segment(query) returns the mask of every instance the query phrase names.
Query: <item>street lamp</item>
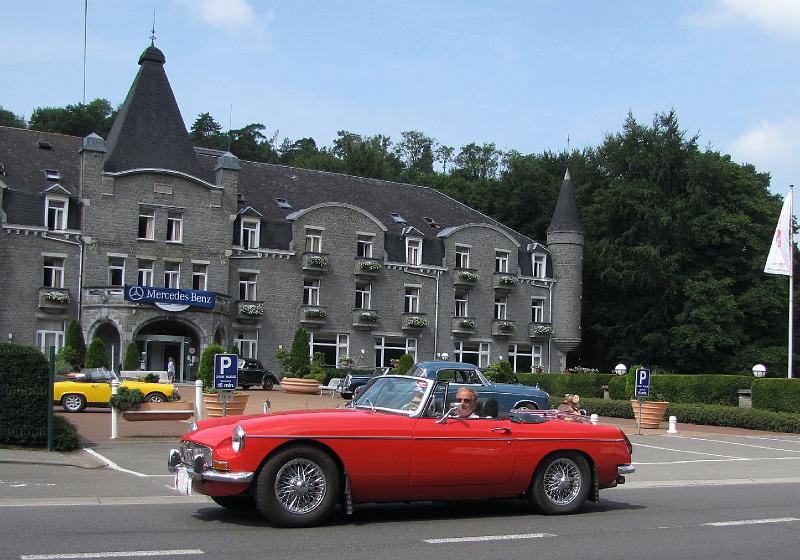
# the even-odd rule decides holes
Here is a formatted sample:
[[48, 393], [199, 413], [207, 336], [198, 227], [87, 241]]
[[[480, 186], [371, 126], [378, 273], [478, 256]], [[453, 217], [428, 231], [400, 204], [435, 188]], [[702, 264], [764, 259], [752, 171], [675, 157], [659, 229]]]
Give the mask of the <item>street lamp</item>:
[[449, 355], [447, 352], [443, 352], [440, 354], [443, 361], [447, 361], [449, 357]]
[[616, 375], [622, 376], [626, 374], [627, 372], [627, 368], [624, 363], [620, 363], [615, 366], [614, 370], [613, 370]]
[[752, 369], [752, 371], [753, 375], [757, 378], [761, 378], [765, 377], [766, 373], [766, 368], [764, 365], [760, 364], [756, 364]]

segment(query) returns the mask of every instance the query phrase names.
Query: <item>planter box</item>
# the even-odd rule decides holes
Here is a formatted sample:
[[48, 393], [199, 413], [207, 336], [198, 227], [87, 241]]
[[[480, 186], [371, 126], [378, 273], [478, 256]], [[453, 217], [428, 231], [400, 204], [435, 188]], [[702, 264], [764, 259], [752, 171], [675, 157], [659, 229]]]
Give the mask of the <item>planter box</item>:
[[[641, 428], [659, 428], [661, 422], [670, 403], [667, 401], [646, 401], [642, 406]], [[631, 403], [635, 419], [639, 420], [639, 406], [637, 400], [631, 399]]]
[[320, 383], [315, 379], [296, 378], [290, 377], [284, 377], [281, 382], [281, 385], [287, 393], [300, 394], [320, 394]]
[[[226, 403], [223, 408], [223, 403], [218, 400], [217, 394], [203, 394], [204, 414], [207, 418], [238, 415], [243, 415], [249, 398], [249, 394], [245, 393], [234, 392], [231, 400]], [[226, 414], [223, 414], [224, 407]]]
[[122, 415], [125, 420], [132, 421], [154, 421], [177, 420], [186, 420], [194, 416], [194, 409], [192, 403], [181, 401], [169, 401], [171, 402], [151, 403], [140, 403], [135, 410], [124, 411]]

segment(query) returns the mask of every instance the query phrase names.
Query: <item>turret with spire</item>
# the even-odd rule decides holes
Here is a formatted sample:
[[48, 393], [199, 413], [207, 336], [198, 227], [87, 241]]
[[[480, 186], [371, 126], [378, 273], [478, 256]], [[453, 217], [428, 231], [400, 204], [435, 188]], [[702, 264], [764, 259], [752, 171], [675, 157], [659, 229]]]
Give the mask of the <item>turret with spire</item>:
[[566, 368], [566, 354], [578, 347], [581, 341], [582, 275], [582, 265], [584, 246], [584, 229], [581, 223], [570, 173], [567, 167], [551, 222], [547, 230], [547, 242], [552, 258], [553, 274], [555, 281], [552, 294], [552, 323], [553, 331], [552, 340], [561, 354], [561, 370]]

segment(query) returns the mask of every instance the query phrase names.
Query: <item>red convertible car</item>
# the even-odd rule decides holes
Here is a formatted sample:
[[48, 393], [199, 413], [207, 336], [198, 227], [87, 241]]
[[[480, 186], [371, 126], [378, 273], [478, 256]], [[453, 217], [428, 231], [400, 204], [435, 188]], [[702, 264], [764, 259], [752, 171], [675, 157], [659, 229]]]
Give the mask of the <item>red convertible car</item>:
[[472, 418], [459, 418], [459, 404], [449, 403], [448, 382], [405, 376], [382, 376], [366, 388], [348, 409], [307, 411], [227, 417], [198, 422], [181, 440], [180, 449], [171, 450], [168, 461], [178, 492], [207, 494], [218, 504], [230, 509], [255, 508], [277, 525], [291, 527], [311, 526], [323, 522], [338, 503], [349, 513], [354, 503], [505, 497], [522, 497], [549, 515], [579, 512], [586, 500], [598, 501], [599, 490], [624, 483], [624, 475], [633, 472], [630, 441], [618, 427], [563, 420], [529, 410], [498, 413], [494, 400], [481, 400]]

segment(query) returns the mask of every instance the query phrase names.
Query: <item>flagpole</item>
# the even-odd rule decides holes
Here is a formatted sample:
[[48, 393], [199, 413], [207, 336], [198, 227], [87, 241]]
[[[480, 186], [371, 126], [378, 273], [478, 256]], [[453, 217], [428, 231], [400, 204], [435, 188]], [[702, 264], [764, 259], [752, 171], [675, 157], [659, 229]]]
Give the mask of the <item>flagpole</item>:
[[794, 185], [790, 185], [790, 195], [791, 199], [790, 212], [790, 221], [789, 225], [790, 231], [790, 239], [791, 241], [789, 251], [790, 258], [789, 263], [789, 314], [788, 337], [788, 363], [787, 370], [789, 379], [793, 378], [793, 264], [794, 242], [793, 223], [792, 225], [793, 215], [793, 199], [792, 194]]

